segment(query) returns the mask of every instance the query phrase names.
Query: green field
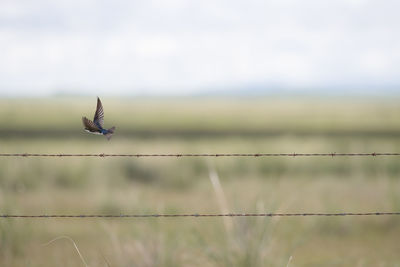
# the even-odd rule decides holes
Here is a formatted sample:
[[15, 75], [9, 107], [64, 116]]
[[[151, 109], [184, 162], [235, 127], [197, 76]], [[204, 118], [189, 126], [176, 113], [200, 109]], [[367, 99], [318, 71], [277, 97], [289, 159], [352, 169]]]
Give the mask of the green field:
[[[281, 213], [314, 212], [351, 212], [400, 211], [400, 157], [300, 158], [31, 158], [0, 158], [0, 214], [97, 214], [214, 213], [277, 212]], [[82, 130], [81, 116], [93, 117], [96, 98], [71, 98], [0, 99], [0, 153], [294, 153], [400, 152], [400, 99], [285, 98], [104, 98], [105, 125], [118, 127], [110, 143], [102, 136], [90, 135]], [[70, 241], [64, 238], [43, 246], [56, 237], [67, 236], [74, 241], [88, 266], [287, 266], [291, 257], [290, 266], [400, 266], [399, 242], [400, 230], [400, 216], [366, 217], [200, 218], [83, 219], [0, 219], [0, 266], [86, 266]], [[219, 177], [222, 188], [214, 188], [209, 176], [215, 170]]]

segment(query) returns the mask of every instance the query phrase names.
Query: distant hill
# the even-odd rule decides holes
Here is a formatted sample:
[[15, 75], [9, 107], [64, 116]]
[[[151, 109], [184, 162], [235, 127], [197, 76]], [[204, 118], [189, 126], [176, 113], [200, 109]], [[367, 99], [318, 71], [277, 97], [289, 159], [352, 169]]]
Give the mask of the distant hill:
[[193, 94], [196, 96], [267, 96], [271, 95], [276, 96], [400, 96], [400, 86], [381, 87], [373, 85], [359, 86], [361, 85], [349, 86], [329, 86], [318, 88], [294, 88], [281, 86], [261, 85], [250, 85], [246, 86], [233, 88], [216, 88], [200, 92]]

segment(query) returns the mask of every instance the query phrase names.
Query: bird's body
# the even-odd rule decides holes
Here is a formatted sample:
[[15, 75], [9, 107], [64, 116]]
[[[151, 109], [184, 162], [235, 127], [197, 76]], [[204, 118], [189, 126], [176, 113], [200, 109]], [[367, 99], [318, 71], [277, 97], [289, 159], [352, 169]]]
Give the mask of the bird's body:
[[90, 133], [102, 135], [106, 136], [106, 137], [109, 141], [111, 137], [115, 130], [115, 127], [108, 129], [103, 128], [104, 117], [104, 113], [103, 109], [102, 104], [99, 98], [97, 98], [97, 106], [93, 121], [92, 121], [85, 117], [82, 117], [82, 121], [86, 131]]

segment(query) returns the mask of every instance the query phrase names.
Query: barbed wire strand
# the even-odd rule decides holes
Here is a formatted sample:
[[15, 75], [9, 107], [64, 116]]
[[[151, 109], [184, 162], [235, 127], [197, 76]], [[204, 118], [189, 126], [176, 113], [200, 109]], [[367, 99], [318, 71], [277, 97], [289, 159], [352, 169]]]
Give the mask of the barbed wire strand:
[[342, 213], [239, 213], [217, 214], [151, 214], [121, 214], [117, 215], [107, 214], [84, 214], [78, 215], [58, 214], [26, 215], [16, 215], [4, 214], [0, 215], [0, 218], [166, 218], [189, 217], [199, 218], [202, 217], [288, 217], [311, 216], [324, 216], [328, 217], [341, 216], [396, 216], [400, 215], [400, 212], [365, 212], [361, 213], [347, 212]]
[[400, 153], [375, 153], [377, 152], [369, 153], [339, 153], [333, 152], [335, 153], [209, 153], [191, 154], [193, 153], [185, 154], [120, 154], [108, 154], [104, 153], [94, 154], [57, 154], [35, 153], [0, 153], [0, 157], [138, 157], [136, 158], [145, 157], [352, 157], [365, 157], [370, 156], [374, 157], [381, 156], [400, 156]]

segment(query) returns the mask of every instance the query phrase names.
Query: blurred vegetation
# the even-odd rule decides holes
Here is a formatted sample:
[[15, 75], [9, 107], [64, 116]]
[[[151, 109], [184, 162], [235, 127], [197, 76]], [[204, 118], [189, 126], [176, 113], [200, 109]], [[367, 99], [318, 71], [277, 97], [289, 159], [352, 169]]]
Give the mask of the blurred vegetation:
[[[400, 166], [398, 157], [311, 158], [0, 158], [0, 214], [48, 214], [193, 213], [220, 213], [222, 209], [209, 178], [210, 168], [217, 170], [230, 212], [367, 212], [400, 210]], [[0, 99], [0, 149], [2, 153], [214, 153], [400, 152], [400, 106], [397, 99], [242, 99], [103, 99], [106, 126], [117, 126], [117, 131], [109, 143], [103, 136], [89, 135], [83, 131], [80, 118], [94, 115], [95, 99], [53, 98], [49, 99]], [[62, 239], [45, 246], [41, 245], [54, 238], [66, 235], [73, 239], [90, 266], [129, 266], [286, 266], [292, 255], [291, 266], [398, 266], [400, 262], [398, 251], [398, 237], [400, 233], [400, 217], [342, 217], [338, 218], [298, 217], [292, 218], [227, 218], [228, 222], [218, 218], [90, 220], [72, 219], [0, 219], [0, 266], [83, 266], [70, 241]]]
[[[355, 135], [362, 136], [397, 136], [400, 132], [400, 126], [398, 120], [400, 113], [399, 99], [359, 98], [335, 98], [331, 100], [325, 99], [300, 97], [292, 99], [284, 99], [277, 97], [268, 98], [127, 98], [123, 99], [115, 98], [102, 98], [106, 116], [106, 126], [117, 125], [119, 136], [138, 137], [196, 137], [207, 136], [211, 137], [232, 135], [241, 136], [280, 136], [284, 134], [306, 135], [345, 136]], [[0, 136], [52, 137], [74, 138], [85, 137], [82, 133], [75, 130], [81, 127], [81, 116], [93, 117], [96, 104], [95, 98], [70, 98], [30, 99], [0, 99]]]

